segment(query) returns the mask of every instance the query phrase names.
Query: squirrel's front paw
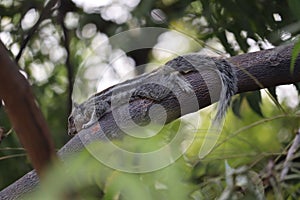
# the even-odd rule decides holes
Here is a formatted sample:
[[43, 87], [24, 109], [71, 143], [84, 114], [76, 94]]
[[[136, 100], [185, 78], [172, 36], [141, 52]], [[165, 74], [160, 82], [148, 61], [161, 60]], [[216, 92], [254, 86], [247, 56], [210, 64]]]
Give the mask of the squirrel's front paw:
[[95, 122], [96, 121], [91, 121], [87, 123], [82, 125], [82, 129], [85, 129], [91, 127]]

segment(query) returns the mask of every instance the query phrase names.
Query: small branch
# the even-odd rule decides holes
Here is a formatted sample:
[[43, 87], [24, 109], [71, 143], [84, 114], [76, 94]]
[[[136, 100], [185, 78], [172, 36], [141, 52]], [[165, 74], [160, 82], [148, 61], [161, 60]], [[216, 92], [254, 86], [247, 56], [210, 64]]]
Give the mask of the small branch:
[[68, 114], [72, 113], [71, 112], [72, 106], [72, 98], [74, 79], [74, 68], [71, 62], [70, 40], [70, 33], [64, 23], [65, 16], [67, 9], [68, 6], [66, 5], [70, 4], [65, 1], [61, 1], [60, 4], [58, 18], [58, 22], [62, 28], [64, 37], [63, 38], [63, 44], [67, 53], [66, 63], [65, 61], [67, 71], [68, 83], [68, 104], [67, 102], [68, 110]]
[[286, 158], [284, 162], [282, 172], [281, 170], [280, 180], [282, 181], [284, 180], [286, 175], [287, 175], [292, 163], [293, 157], [294, 155], [297, 151], [300, 145], [300, 129], [299, 129], [293, 141], [293, 143], [289, 150], [288, 151]]

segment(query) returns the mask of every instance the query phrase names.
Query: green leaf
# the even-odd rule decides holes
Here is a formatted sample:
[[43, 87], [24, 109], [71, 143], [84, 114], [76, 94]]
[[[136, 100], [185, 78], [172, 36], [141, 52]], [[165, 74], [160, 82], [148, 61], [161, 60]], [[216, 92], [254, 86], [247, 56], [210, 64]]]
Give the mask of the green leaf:
[[235, 115], [239, 118], [242, 118], [240, 111], [241, 106], [242, 102], [242, 101], [244, 97], [243, 95], [240, 95], [232, 101], [232, 110]]
[[252, 110], [260, 116], [263, 117], [263, 113], [262, 113], [260, 105], [262, 101], [262, 99], [260, 91], [253, 91], [255, 92], [247, 93], [246, 95], [246, 99], [248, 103]]
[[296, 60], [300, 52], [300, 39], [294, 46], [293, 51], [292, 49], [292, 54], [290, 66], [290, 70], [291, 74], [294, 72], [295, 64], [296, 64]]
[[298, 19], [300, 19], [300, 1], [298, 0], [288, 0], [288, 4], [290, 9], [291, 10], [293, 15]]

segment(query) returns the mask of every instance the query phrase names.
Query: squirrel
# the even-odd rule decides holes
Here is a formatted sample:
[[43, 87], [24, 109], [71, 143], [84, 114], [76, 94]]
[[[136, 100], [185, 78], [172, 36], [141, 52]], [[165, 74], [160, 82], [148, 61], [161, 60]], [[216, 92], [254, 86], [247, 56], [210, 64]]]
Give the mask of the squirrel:
[[[237, 76], [234, 67], [229, 62], [224, 59], [204, 56], [199, 54], [194, 53], [176, 57], [169, 61], [163, 66], [150, 73], [148, 73], [109, 88], [102, 92], [94, 95], [81, 104], [74, 104], [73, 109], [68, 119], [68, 134], [72, 135], [77, 133], [81, 130], [89, 127], [95, 123], [104, 115], [111, 110], [112, 105], [119, 106], [128, 102], [129, 98], [135, 97], [137, 96], [151, 99], [156, 101], [160, 101], [169, 95], [169, 94], [175, 87], [179, 87], [185, 93], [190, 94], [194, 92], [192, 87], [184, 78], [182, 74], [193, 72], [200, 72], [204, 69], [208, 69], [217, 72], [221, 81], [222, 87], [217, 112], [212, 124], [217, 124], [224, 118], [232, 96], [237, 92]], [[151, 83], [150, 86], [145, 87], [145, 83]]]

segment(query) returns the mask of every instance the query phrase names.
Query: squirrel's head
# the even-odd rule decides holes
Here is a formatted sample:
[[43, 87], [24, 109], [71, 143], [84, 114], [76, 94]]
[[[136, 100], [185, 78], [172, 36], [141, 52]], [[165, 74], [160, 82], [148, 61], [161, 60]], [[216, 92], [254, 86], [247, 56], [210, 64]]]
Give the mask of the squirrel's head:
[[71, 113], [69, 117], [68, 118], [68, 134], [71, 135], [76, 135], [74, 134], [78, 133], [79, 129], [77, 129], [82, 127], [76, 127], [77, 123], [76, 125], [77, 118], [81, 118], [83, 114], [82, 113], [82, 109], [81, 109], [79, 104], [75, 103], [73, 103], [73, 108]]

